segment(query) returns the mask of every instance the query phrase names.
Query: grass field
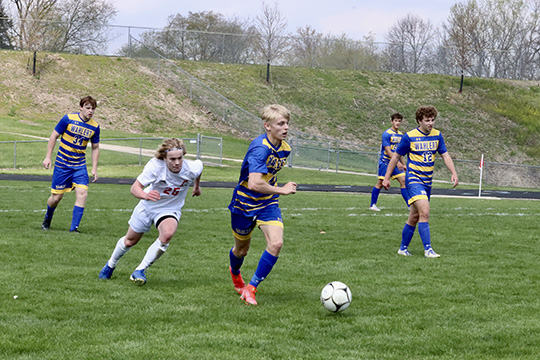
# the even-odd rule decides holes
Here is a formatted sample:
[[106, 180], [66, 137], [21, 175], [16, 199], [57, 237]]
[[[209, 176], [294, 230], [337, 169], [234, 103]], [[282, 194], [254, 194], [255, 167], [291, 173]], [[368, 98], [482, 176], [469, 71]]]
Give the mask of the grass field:
[[[80, 234], [68, 233], [74, 196], [68, 193], [58, 209], [49, 232], [40, 229], [49, 183], [34, 182], [25, 183], [2, 181], [0, 263], [2, 267], [0, 307], [0, 359], [515, 359], [537, 359], [540, 352], [539, 296], [540, 267], [537, 256], [540, 201], [432, 198], [431, 228], [434, 249], [443, 256], [439, 259], [424, 259], [418, 234], [411, 244], [412, 258], [401, 257], [396, 254], [407, 212], [400, 196], [382, 195], [379, 202], [384, 211], [375, 214], [367, 210], [368, 194], [300, 193], [280, 199], [285, 221], [285, 245], [275, 269], [259, 288], [257, 307], [249, 307], [237, 298], [228, 274], [228, 251], [232, 245], [227, 206], [232, 190], [203, 188], [203, 196], [187, 199], [179, 230], [166, 254], [148, 270], [148, 283], [143, 287], [134, 286], [128, 278], [157, 234], [154, 229], [121, 260], [110, 282], [97, 279], [117, 240], [127, 229], [127, 221], [137, 200], [129, 194], [129, 185], [92, 185]], [[322, 308], [318, 297], [323, 285], [334, 280], [344, 281], [353, 291], [353, 305], [343, 313], [333, 314]], [[249, 279], [264, 248], [262, 235], [258, 230], [243, 268], [244, 278]]]

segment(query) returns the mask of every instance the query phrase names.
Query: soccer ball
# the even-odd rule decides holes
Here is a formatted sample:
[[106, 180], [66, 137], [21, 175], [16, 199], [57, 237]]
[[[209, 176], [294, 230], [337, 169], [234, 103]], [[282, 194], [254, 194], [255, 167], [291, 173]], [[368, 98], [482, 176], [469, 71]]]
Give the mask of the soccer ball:
[[350, 304], [352, 299], [352, 295], [350, 290], [347, 285], [341, 282], [337, 281], [333, 281], [324, 286], [322, 290], [320, 299], [324, 307], [328, 310], [332, 312], [340, 312], [348, 308]]

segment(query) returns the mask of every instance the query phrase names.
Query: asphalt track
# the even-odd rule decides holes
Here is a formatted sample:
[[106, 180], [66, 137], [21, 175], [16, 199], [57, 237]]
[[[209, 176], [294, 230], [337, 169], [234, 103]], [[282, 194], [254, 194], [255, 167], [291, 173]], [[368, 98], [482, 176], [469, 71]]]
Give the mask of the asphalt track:
[[[371, 193], [373, 186], [358, 186], [352, 185], [348, 186], [340, 185], [326, 185], [298, 184], [297, 191], [329, 192], [362, 193]], [[485, 198], [496, 198], [540, 200], [540, 191], [512, 191], [490, 190], [482, 190], [481, 196]], [[436, 188], [432, 189], [432, 196], [472, 197], [478, 197], [478, 190], [462, 189], [458, 188], [454, 189], [444, 189]], [[0, 180], [25, 181], [40, 181], [51, 182], [52, 176], [37, 175], [0, 174]], [[104, 184], [110, 184], [131, 185], [135, 179], [131, 178], [104, 178], [100, 177], [97, 182]], [[235, 188], [236, 182], [209, 182], [201, 181], [201, 187], [212, 188]], [[400, 194], [400, 188], [395, 186], [386, 191], [384, 189], [382, 193], [395, 194]]]

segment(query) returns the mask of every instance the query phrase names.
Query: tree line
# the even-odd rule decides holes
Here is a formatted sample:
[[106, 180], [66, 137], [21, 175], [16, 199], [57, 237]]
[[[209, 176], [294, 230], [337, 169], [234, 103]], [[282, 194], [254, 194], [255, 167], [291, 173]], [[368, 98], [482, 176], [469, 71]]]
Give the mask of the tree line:
[[[516, 79], [538, 79], [540, 74], [540, 4], [537, 0], [463, 0], [455, 3], [449, 10], [449, 15], [440, 28], [414, 14], [407, 14], [390, 27], [383, 42], [376, 42], [372, 32], [359, 41], [344, 35], [323, 34], [308, 25], [299, 28], [293, 33], [287, 33], [287, 21], [276, 5], [272, 6], [262, 1], [260, 14], [253, 20], [228, 17], [213, 11], [190, 12], [186, 15], [175, 14], [168, 17], [166, 26], [160, 30], [150, 30], [141, 34], [141, 42], [169, 58], [199, 61], [250, 64], [284, 65], [291, 66], [419, 73], [430, 73]], [[0, 46], [26, 50], [57, 51], [96, 53], [107, 43], [110, 24], [117, 12], [111, 0], [9, 0], [17, 16], [8, 17], [0, 0], [0, 30]], [[119, 55], [141, 55], [145, 49], [134, 44], [127, 44], [119, 50]]]

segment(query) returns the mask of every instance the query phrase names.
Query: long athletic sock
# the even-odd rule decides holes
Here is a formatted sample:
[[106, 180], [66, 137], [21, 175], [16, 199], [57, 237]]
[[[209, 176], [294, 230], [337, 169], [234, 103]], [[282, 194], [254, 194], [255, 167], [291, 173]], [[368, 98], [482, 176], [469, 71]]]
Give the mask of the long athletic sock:
[[416, 228], [406, 223], [402, 231], [402, 239], [401, 243], [400, 250], [404, 250], [407, 249], [413, 237]]
[[160, 258], [167, 249], [170, 243], [162, 243], [158, 238], [148, 249], [142, 261], [136, 269], [137, 270], [145, 270], [149, 267], [156, 261]]
[[239, 258], [235, 256], [231, 247], [229, 254], [231, 270], [232, 274], [237, 275], [240, 273], [240, 269], [243, 263], [244, 259], [245, 258]]
[[428, 250], [431, 246], [430, 230], [428, 222], [419, 222], [418, 225], [419, 234], [424, 247], [424, 250]]
[[258, 266], [249, 284], [255, 287], [257, 287], [261, 281], [265, 279], [271, 271], [278, 259], [278, 257], [274, 256], [265, 250], [262, 255], [259, 261]]
[[74, 231], [75, 230], [78, 228], [84, 212], [84, 207], [74, 206], [73, 211], [72, 220], [70, 228], [70, 231]]
[[408, 202], [409, 198], [408, 192], [406, 188], [401, 188], [401, 194], [407, 205], [408, 206], [409, 206]]
[[117, 264], [121, 257], [127, 253], [130, 248], [131, 247], [126, 247], [124, 243], [125, 237], [125, 236], [118, 240], [110, 259], [108, 261], [108, 266], [112, 268], [115, 268]]
[[381, 190], [375, 187], [372, 189], [371, 198], [371, 206], [376, 205]]
[[51, 220], [54, 214], [56, 207], [51, 207], [48, 205], [47, 204], [47, 209], [45, 217], [45, 219]]

